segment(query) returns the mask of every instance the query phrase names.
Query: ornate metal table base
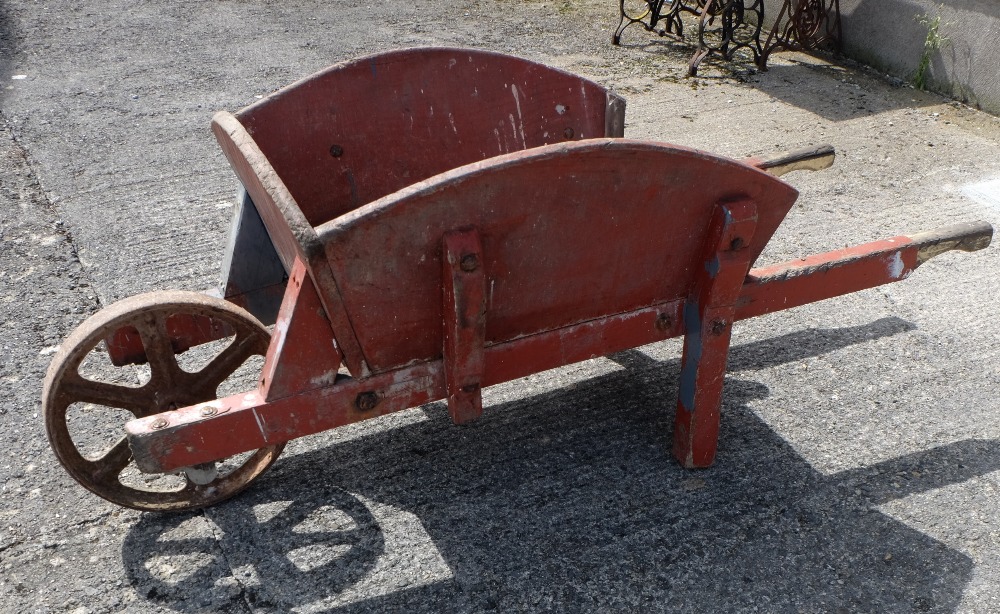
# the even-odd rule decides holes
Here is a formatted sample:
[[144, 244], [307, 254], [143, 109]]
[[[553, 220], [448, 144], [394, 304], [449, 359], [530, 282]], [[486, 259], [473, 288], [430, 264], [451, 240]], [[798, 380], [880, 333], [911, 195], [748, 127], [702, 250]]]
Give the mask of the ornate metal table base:
[[769, 34], [757, 63], [762, 70], [766, 70], [766, 60], [773, 51], [786, 50], [800, 51], [813, 49], [828, 43], [839, 52], [842, 38], [839, 0], [785, 0], [773, 27]]
[[694, 77], [701, 62], [713, 52], [717, 52], [727, 60], [731, 60], [737, 51], [747, 48], [752, 54], [756, 65], [764, 71], [769, 53], [780, 50], [809, 50], [828, 42], [839, 48], [841, 37], [839, 0], [784, 0], [777, 19], [764, 44], [760, 43], [764, 16], [764, 0], [619, 0], [620, 21], [612, 36], [612, 43], [618, 46], [623, 31], [633, 24], [640, 24], [645, 30], [678, 40], [684, 40], [682, 13], [693, 14], [698, 21], [697, 48], [689, 64], [688, 75]]

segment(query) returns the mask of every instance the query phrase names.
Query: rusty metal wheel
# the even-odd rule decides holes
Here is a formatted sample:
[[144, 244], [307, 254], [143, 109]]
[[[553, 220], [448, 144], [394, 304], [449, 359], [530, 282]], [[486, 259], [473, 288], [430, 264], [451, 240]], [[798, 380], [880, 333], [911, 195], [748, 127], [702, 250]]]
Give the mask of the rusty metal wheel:
[[[238, 493], [264, 472], [279, 456], [284, 444], [271, 446], [235, 458], [187, 469], [180, 475], [150, 475], [137, 472], [122, 427], [126, 421], [218, 398], [220, 386], [247, 385], [257, 373], [248, 373], [266, 352], [270, 337], [268, 330], [249, 313], [225, 301], [193, 292], [166, 291], [139, 295], [111, 305], [86, 320], [61, 345], [48, 370], [43, 391], [43, 407], [47, 434], [55, 455], [75, 480], [92, 492], [121, 506], [150, 511], [172, 511], [189, 510], [218, 503]], [[190, 349], [177, 334], [178, 323], [193, 322], [219, 332], [220, 340]], [[121, 367], [110, 357], [105, 339], [131, 337], [139, 351]]]

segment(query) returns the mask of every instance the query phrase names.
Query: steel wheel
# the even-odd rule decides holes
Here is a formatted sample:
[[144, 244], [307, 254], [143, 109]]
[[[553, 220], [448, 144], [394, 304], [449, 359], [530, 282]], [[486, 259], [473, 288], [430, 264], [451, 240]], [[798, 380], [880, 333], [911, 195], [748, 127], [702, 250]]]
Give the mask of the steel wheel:
[[[90, 491], [119, 505], [148, 511], [179, 511], [211, 505], [233, 496], [262, 474], [279, 456], [284, 444], [262, 448], [243, 457], [223, 460], [221, 469], [212, 464], [187, 469], [182, 477], [139, 475], [121, 427], [133, 417], [143, 417], [218, 398], [218, 389], [252, 357], [265, 355], [271, 334], [251, 314], [222, 300], [196, 293], [171, 291], [145, 294], [126, 299], [98, 312], [79, 326], [61, 346], [48, 370], [43, 391], [43, 407], [47, 434], [54, 453], [73, 478]], [[187, 368], [176, 355], [188, 349], [169, 333], [177, 319], [195, 315], [200, 321], [229, 333], [231, 341], [215, 342], [223, 347], [198, 368]], [[104, 340], [116, 334], [138, 334], [145, 353], [135, 363], [148, 363], [148, 381], [138, 386], [135, 367], [115, 368], [106, 356]], [[98, 423], [76, 428], [95, 416]], [[98, 454], [88, 454], [83, 449], [97, 446]]]

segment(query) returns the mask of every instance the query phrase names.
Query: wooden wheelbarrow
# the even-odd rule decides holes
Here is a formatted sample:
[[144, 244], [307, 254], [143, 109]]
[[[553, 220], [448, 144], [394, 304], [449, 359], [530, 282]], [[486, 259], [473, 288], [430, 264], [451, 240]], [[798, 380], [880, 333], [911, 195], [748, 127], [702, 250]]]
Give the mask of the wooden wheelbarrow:
[[[46, 378], [44, 404], [49, 439], [62, 464], [88, 489], [121, 505], [150, 510], [188, 509], [215, 503], [236, 494], [274, 462], [285, 441], [445, 398], [454, 423], [473, 421], [482, 411], [482, 387], [681, 335], [685, 338], [672, 450], [684, 467], [706, 467], [714, 461], [730, 332], [735, 321], [903, 279], [927, 259], [951, 249], [974, 251], [989, 245], [993, 228], [979, 221], [869, 244], [759, 269], [751, 268], [798, 195], [775, 175], [794, 168], [827, 166], [833, 153], [824, 149], [783, 159], [737, 161], [672, 145], [619, 139], [624, 102], [593, 83], [516, 58], [469, 50], [421, 49], [374, 56], [333, 67], [233, 115], [217, 114], [212, 127], [249, 196], [237, 218], [226, 277], [231, 296], [266, 317], [268, 297], [285, 287], [273, 330], [232, 302], [188, 292], [157, 292], [127, 299], [93, 315], [60, 347]], [[83, 454], [72, 431], [73, 408], [119, 407], [133, 414], [120, 440], [90, 456]], [[80, 364], [104, 347], [113, 365], [149, 364], [149, 380], [137, 387], [81, 375]], [[256, 388], [220, 398], [217, 387], [253, 355], [265, 356]], [[181, 352], [217, 339], [229, 339], [219, 353], [195, 370], [178, 367]], [[282, 264], [257, 280], [247, 273], [247, 259], [270, 258]], [[160, 489], [155, 478], [135, 479], [135, 470], [181, 477]]]

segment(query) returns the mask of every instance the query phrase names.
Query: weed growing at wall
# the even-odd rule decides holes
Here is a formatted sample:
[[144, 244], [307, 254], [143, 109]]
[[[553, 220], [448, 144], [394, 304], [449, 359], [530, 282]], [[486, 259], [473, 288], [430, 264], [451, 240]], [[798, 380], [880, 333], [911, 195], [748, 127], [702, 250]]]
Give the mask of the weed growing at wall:
[[[930, 65], [932, 54], [946, 46], [949, 40], [939, 32], [942, 25], [940, 12], [945, 5], [941, 4], [933, 16], [927, 13], [914, 17], [920, 24], [926, 27], [927, 31], [919, 64], [913, 79], [913, 85], [920, 90], [924, 90], [927, 84], [927, 75]], [[945, 22], [944, 26], [951, 25]]]

